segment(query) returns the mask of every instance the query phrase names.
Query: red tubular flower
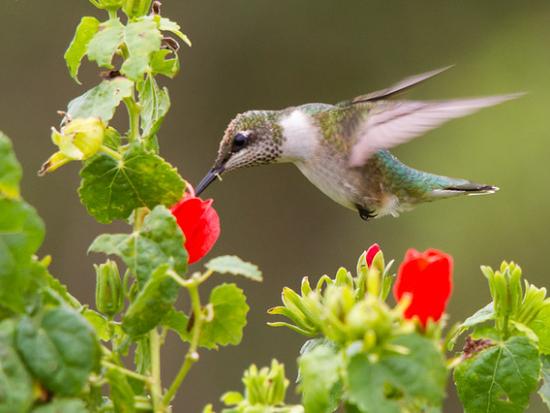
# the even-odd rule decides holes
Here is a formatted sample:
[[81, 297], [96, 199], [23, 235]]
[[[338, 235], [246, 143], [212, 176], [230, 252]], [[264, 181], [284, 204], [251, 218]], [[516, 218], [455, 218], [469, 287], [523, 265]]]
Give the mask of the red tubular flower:
[[184, 197], [179, 203], [172, 207], [171, 211], [185, 236], [185, 247], [189, 255], [188, 262], [191, 264], [203, 258], [211, 249], [219, 237], [220, 233], [220, 223], [218, 214], [212, 206], [213, 199], [204, 200], [195, 196], [192, 188], [189, 184], [190, 193], [186, 193]]
[[380, 246], [376, 243], [375, 243], [370, 246], [366, 252], [366, 258], [367, 266], [370, 268], [375, 257], [377, 253], [381, 250]]
[[410, 294], [411, 302], [404, 314], [407, 319], [418, 318], [423, 327], [426, 327], [428, 320], [438, 321], [444, 312], [452, 290], [452, 277], [453, 261], [451, 256], [435, 249], [429, 249], [422, 253], [414, 249], [409, 249], [399, 269], [397, 280], [394, 287], [394, 297], [399, 301], [406, 294]]

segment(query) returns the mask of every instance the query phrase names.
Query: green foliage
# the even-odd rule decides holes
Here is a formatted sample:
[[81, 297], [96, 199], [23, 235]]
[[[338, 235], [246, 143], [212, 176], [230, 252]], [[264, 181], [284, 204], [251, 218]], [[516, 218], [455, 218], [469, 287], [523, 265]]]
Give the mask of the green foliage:
[[153, 75], [148, 75], [139, 88], [139, 93], [140, 101], [144, 102], [141, 113], [142, 127], [142, 133], [144, 137], [148, 138], [156, 134], [162, 123], [170, 107], [170, 99], [166, 88], [160, 89]]
[[119, 19], [112, 19], [100, 24], [98, 32], [89, 42], [87, 50], [87, 54], [90, 61], [95, 61], [99, 66], [103, 67], [112, 68], [112, 64], [111, 64], [113, 57], [123, 42], [124, 32], [124, 27]]
[[82, 183], [79, 189], [80, 198], [90, 214], [103, 223], [109, 223], [116, 219], [127, 219], [136, 208], [144, 207], [153, 208], [158, 204], [170, 207], [179, 201], [183, 195], [184, 183], [177, 170], [157, 155], [150, 152], [140, 145], [133, 145], [124, 154], [121, 161], [105, 154], [101, 154], [90, 160], [81, 171]]
[[19, 181], [20, 183], [22, 173], [21, 168], [14, 155], [11, 143], [7, 137], [0, 132], [0, 199], [18, 199], [20, 194], [19, 187]]
[[65, 307], [58, 307], [47, 311], [32, 318], [27, 316], [22, 318], [17, 328], [16, 341], [18, 350], [34, 375], [41, 380], [42, 384], [53, 392], [65, 396], [77, 395], [82, 389], [87, 380], [88, 376], [97, 365], [99, 355], [98, 346], [92, 329], [85, 319], [73, 310]]
[[50, 403], [33, 409], [31, 413], [88, 413], [89, 411], [86, 407], [84, 402], [79, 399], [61, 399], [55, 399]]
[[541, 398], [549, 409], [550, 407], [550, 357], [546, 355], [542, 357], [542, 378], [543, 382], [538, 392]]
[[220, 256], [209, 261], [205, 266], [207, 269], [221, 274], [228, 273], [245, 277], [255, 281], [262, 281], [262, 274], [256, 265], [245, 262], [236, 256]]
[[142, 286], [156, 269], [163, 264], [168, 264], [177, 274], [184, 274], [187, 269], [187, 253], [182, 247], [184, 240], [183, 235], [170, 211], [162, 206], [157, 206], [146, 217], [141, 228], [130, 234], [104, 234], [95, 239], [88, 251], [117, 255], [123, 260], [137, 278]]
[[134, 300], [129, 307], [123, 319], [122, 327], [126, 332], [132, 336], [137, 336], [146, 333], [156, 326], [163, 319], [164, 315], [172, 309], [178, 297], [179, 287], [177, 283], [167, 274], [170, 270], [170, 264], [163, 264], [154, 271]]
[[76, 30], [75, 35], [71, 43], [64, 56], [71, 76], [78, 83], [80, 83], [78, 79], [78, 73], [83, 57], [86, 55], [90, 41], [94, 38], [99, 30], [100, 23], [95, 17], [83, 17]]
[[541, 363], [538, 357], [537, 347], [526, 337], [512, 337], [504, 342], [498, 343], [465, 360], [455, 369], [454, 376], [460, 398], [467, 413], [508, 413], [523, 412], [528, 404], [530, 394], [537, 388], [541, 367]]
[[239, 344], [242, 339], [243, 331], [246, 324], [246, 316], [250, 308], [246, 303], [246, 298], [242, 290], [234, 284], [221, 284], [212, 290], [209, 301], [212, 313], [205, 323], [200, 338], [200, 346], [211, 349], [216, 348], [220, 345], [225, 346], [230, 344], [233, 345]]

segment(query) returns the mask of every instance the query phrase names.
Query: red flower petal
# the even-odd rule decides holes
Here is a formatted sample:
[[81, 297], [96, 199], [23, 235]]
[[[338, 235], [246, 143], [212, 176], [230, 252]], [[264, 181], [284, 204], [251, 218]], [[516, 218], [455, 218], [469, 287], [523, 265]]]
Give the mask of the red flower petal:
[[188, 252], [189, 256], [188, 262], [191, 264], [203, 258], [211, 249], [219, 237], [221, 231], [220, 228], [219, 216], [212, 206], [213, 199], [203, 200], [191, 194], [186, 194], [182, 200], [171, 209], [172, 213], [175, 217], [178, 224], [185, 236], [185, 247]]
[[376, 243], [375, 243], [370, 246], [366, 252], [366, 258], [367, 266], [370, 267], [377, 253], [381, 250], [380, 246]]
[[406, 293], [410, 294], [412, 300], [405, 313], [407, 320], [417, 317], [425, 328], [429, 319], [438, 321], [445, 311], [452, 289], [452, 275], [453, 261], [451, 256], [440, 251], [431, 249], [421, 253], [413, 249], [408, 249], [404, 260], [399, 269], [397, 280], [394, 287], [394, 297], [399, 301]]

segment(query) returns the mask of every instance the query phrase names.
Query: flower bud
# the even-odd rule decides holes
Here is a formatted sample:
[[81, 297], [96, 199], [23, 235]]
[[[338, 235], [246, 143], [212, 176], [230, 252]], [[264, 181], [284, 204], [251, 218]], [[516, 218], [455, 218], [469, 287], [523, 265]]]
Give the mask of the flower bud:
[[107, 316], [111, 317], [123, 310], [124, 300], [121, 280], [116, 262], [109, 260], [102, 264], [96, 267], [96, 306], [99, 311]]
[[116, 10], [120, 8], [124, 2], [124, 0], [90, 0], [92, 4], [96, 7], [101, 9], [112, 10]]
[[102, 147], [106, 127], [100, 118], [77, 118], [62, 128], [60, 132], [53, 128], [51, 137], [54, 144], [58, 146], [59, 150], [46, 161], [42, 166], [39, 172], [39, 176], [53, 171], [72, 160], [84, 160], [89, 158], [96, 154]]
[[123, 0], [122, 8], [125, 14], [130, 18], [134, 18], [143, 16], [148, 13], [151, 6], [152, 0]]

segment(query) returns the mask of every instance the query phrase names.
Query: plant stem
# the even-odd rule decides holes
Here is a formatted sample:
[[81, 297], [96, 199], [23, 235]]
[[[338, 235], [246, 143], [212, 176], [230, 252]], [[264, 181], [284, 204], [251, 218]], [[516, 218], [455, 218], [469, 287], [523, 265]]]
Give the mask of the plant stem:
[[140, 108], [133, 97], [123, 98], [123, 100], [127, 108], [129, 118], [130, 130], [129, 128], [128, 138], [130, 142], [137, 140], [140, 136]]
[[117, 14], [117, 10], [115, 9], [109, 9], [108, 11], [109, 17], [111, 20], [116, 19], [117, 19], [118, 15]]
[[137, 380], [143, 381], [148, 383], [150, 382], [150, 378], [148, 377], [127, 369], [125, 368], [109, 362], [107, 361], [102, 361], [101, 364], [105, 367], [116, 370], [121, 373], [129, 377], [131, 377]]
[[160, 343], [159, 334], [156, 328], [154, 328], [149, 335], [151, 358], [151, 394], [153, 405], [153, 409], [154, 413], [163, 413], [165, 410], [162, 401], [161, 367], [160, 362]]
[[196, 282], [187, 286], [191, 300], [194, 316], [194, 323], [192, 331], [192, 337], [190, 346], [185, 357], [185, 360], [174, 380], [165, 394], [163, 400], [163, 405], [168, 406], [174, 397], [180, 386], [186, 377], [193, 364], [199, 360], [199, 356], [197, 352], [204, 317], [202, 310], [198, 288], [198, 283]]
[[121, 154], [114, 150], [104, 145], [101, 146], [101, 151], [118, 160], [122, 160], [123, 158]]

